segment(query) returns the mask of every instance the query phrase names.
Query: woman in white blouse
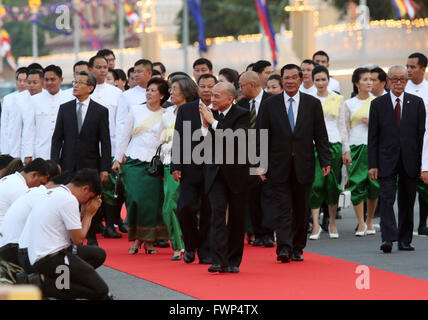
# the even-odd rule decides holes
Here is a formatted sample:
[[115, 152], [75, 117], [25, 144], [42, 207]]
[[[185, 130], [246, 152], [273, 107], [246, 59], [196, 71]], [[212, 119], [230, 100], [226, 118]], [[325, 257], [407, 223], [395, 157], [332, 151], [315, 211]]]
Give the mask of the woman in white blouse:
[[[348, 169], [348, 186], [351, 193], [351, 198], [358, 221], [358, 229], [355, 236], [363, 236], [376, 233], [373, 224], [373, 218], [375, 211], [379, 194], [379, 185], [378, 181], [370, 180], [368, 172], [368, 148], [367, 148], [369, 112], [371, 102], [375, 97], [369, 94], [372, 89], [373, 83], [370, 77], [370, 70], [366, 68], [357, 68], [352, 75], [352, 80], [356, 96], [345, 101], [344, 106], [341, 110], [339, 118], [339, 127], [342, 137], [342, 143], [343, 161]], [[367, 201], [367, 219], [364, 223], [364, 202]]]
[[342, 164], [342, 150], [341, 137], [338, 126], [338, 122], [340, 110], [343, 106], [344, 99], [341, 95], [328, 91], [329, 77], [328, 69], [323, 66], [316, 66], [312, 72], [312, 77], [317, 90], [317, 97], [322, 103], [326, 128], [328, 133], [331, 157], [331, 170], [330, 174], [324, 177], [318, 160], [316, 160], [315, 177], [312, 187], [310, 202], [313, 221], [312, 233], [309, 239], [314, 240], [318, 240], [322, 230], [318, 222], [320, 209], [321, 205], [326, 202], [328, 206], [330, 220], [329, 227], [329, 237], [334, 239], [339, 237], [336, 225], [336, 218], [338, 199], [341, 192], [340, 180]]
[[149, 254], [157, 253], [153, 246], [153, 242], [157, 240], [168, 240], [168, 234], [162, 218], [163, 183], [162, 179], [148, 175], [147, 170], [159, 144], [161, 132], [161, 120], [165, 111], [161, 106], [169, 97], [169, 87], [167, 81], [159, 78], [152, 78], [148, 83], [146, 94], [147, 103], [131, 106], [127, 121], [121, 134], [113, 166], [113, 171], [121, 170], [125, 186], [126, 194], [127, 219], [128, 229], [128, 239], [135, 242], [129, 250], [129, 254], [136, 254], [144, 241], [145, 252]]
[[177, 261], [181, 260], [181, 255], [184, 245], [182, 234], [178, 218], [176, 214], [177, 208], [177, 202], [179, 194], [179, 183], [174, 180], [170, 171], [171, 155], [173, 136], [177, 112], [179, 107], [186, 103], [198, 99], [198, 95], [196, 86], [190, 78], [185, 76], [175, 76], [170, 79], [171, 85], [170, 91], [171, 97], [171, 101], [174, 105], [168, 108], [162, 117], [161, 126], [162, 132], [160, 141], [163, 143], [161, 151], [161, 159], [164, 165], [164, 181], [163, 179], [164, 200], [162, 210], [162, 216], [167, 228], [172, 248], [174, 251], [172, 260]]

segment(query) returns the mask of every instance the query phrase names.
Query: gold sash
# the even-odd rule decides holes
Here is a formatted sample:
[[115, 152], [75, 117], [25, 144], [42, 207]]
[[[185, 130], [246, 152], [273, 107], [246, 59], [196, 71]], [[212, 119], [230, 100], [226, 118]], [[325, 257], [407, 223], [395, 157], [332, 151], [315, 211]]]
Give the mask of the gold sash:
[[329, 114], [337, 118], [339, 114], [340, 105], [341, 105], [343, 98], [343, 96], [333, 93], [331, 93], [326, 100], [323, 105], [324, 116], [326, 116]]
[[165, 110], [162, 107], [161, 109], [153, 113], [145, 119], [139, 123], [139, 125], [133, 130], [132, 134], [132, 138], [134, 138], [144, 133], [160, 122], [163, 114]]
[[351, 117], [351, 128], [352, 128], [361, 123], [363, 118], [367, 118], [369, 115], [371, 101], [375, 99], [377, 97], [373, 96], [371, 96], [366, 100], [365, 100], [359, 108]]

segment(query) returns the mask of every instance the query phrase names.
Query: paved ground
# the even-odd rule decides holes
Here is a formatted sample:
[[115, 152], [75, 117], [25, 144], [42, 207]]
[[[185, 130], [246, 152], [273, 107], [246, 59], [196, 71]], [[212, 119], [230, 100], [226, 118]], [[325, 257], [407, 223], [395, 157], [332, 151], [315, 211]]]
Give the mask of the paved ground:
[[[356, 218], [352, 208], [341, 211], [343, 218], [337, 222], [340, 239], [328, 239], [328, 233], [322, 232], [320, 240], [308, 240], [306, 250], [313, 253], [321, 254], [342, 259], [369, 266], [417, 278], [428, 280], [428, 237], [422, 236], [414, 236], [413, 244], [417, 250], [413, 252], [409, 252], [397, 251], [396, 243], [391, 254], [385, 254], [379, 250], [381, 242], [380, 234], [378, 231], [376, 235], [359, 238], [354, 235], [354, 229], [356, 225]], [[106, 267], [101, 267], [99, 271], [101, 275], [106, 281], [115, 297], [120, 300], [192, 300], [194, 298], [164, 287]], [[419, 219], [419, 209], [416, 203], [415, 210], [415, 230], [417, 230]], [[379, 224], [379, 219], [376, 219], [375, 223]]]

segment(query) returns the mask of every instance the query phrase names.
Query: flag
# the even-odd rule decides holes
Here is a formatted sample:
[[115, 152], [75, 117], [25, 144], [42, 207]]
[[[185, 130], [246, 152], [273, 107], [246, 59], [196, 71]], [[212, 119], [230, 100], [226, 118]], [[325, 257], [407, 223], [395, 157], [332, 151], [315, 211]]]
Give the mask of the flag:
[[206, 43], [205, 34], [204, 20], [201, 13], [201, 0], [188, 0], [188, 8], [198, 27], [198, 34], [199, 50], [200, 54], [203, 52], [207, 52], [207, 47]]
[[137, 13], [127, 4], [125, 4], [125, 8], [126, 18], [130, 26], [131, 33], [133, 34], [142, 32], [144, 29], [144, 25]]
[[16, 62], [12, 54], [11, 49], [11, 41], [10, 37], [8, 33], [5, 29], [1, 29], [0, 33], [1, 37], [0, 42], [0, 57], [2, 58], [6, 57], [6, 59], [10, 66], [15, 72], [17, 68]]
[[407, 14], [408, 15], [410, 19], [414, 19], [416, 15], [416, 12], [420, 7], [421, 6], [412, 0], [391, 0], [392, 4], [396, 8], [397, 12], [397, 18], [400, 19], [404, 18]]
[[267, 35], [272, 53], [272, 58], [274, 66], [274, 68], [277, 64], [277, 47], [275, 37], [275, 33], [273, 28], [272, 25], [268, 8], [268, 1], [266, 0], [255, 0], [255, 2], [257, 9], [260, 22], [261, 23], [265, 33]]

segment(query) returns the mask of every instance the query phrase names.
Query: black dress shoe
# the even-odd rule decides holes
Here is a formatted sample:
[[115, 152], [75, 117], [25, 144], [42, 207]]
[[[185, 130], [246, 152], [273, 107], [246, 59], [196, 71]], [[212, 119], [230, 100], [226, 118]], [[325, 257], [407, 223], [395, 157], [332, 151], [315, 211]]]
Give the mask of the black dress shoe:
[[199, 258], [199, 264], [203, 264], [205, 265], [212, 264], [212, 259], [208, 258], [203, 259]]
[[283, 263], [289, 263], [290, 261], [290, 254], [286, 251], [280, 251], [280, 252], [277, 256], [277, 261], [281, 261]]
[[304, 261], [303, 256], [302, 258], [302, 253], [298, 252], [293, 252], [292, 256], [292, 260], [294, 261], [301, 262], [299, 261]]
[[411, 244], [407, 244], [402, 242], [399, 242], [398, 245], [398, 250], [405, 251], [414, 251], [415, 249]]
[[263, 246], [264, 243], [262, 239], [258, 239], [257, 237], [256, 241], [255, 239], [252, 245], [255, 246]]
[[119, 224], [118, 227], [119, 231], [123, 233], [128, 233], [128, 228], [126, 224], [122, 223], [123, 224]]
[[195, 258], [195, 252], [191, 251], [185, 251], [184, 254], [183, 259], [185, 263], [190, 263], [194, 262]]
[[109, 226], [107, 227], [106, 227], [104, 232], [103, 233], [103, 237], [106, 238], [122, 238], [122, 235], [117, 232], [114, 227]]
[[380, 249], [385, 253], [390, 253], [392, 251], [392, 247], [393, 245], [391, 241], [384, 241], [381, 246]]
[[419, 227], [418, 230], [418, 234], [420, 235], [424, 235], [428, 236], [428, 227], [424, 226], [423, 227]]
[[265, 239], [264, 243], [264, 247], [274, 247], [274, 240], [269, 238], [270, 239]]
[[223, 273], [227, 271], [227, 267], [222, 266], [217, 264], [215, 264], [211, 265], [208, 269], [208, 272], [212, 273], [219, 272], [219, 273]]
[[98, 223], [96, 227], [96, 233], [99, 234], [103, 234], [103, 233], [105, 230], [105, 228], [103, 224], [102, 223]]
[[230, 273], [239, 273], [239, 267], [235, 266], [230, 266], [227, 268], [227, 272]]

